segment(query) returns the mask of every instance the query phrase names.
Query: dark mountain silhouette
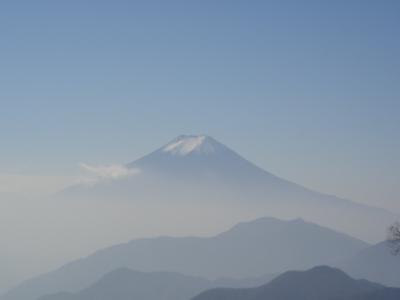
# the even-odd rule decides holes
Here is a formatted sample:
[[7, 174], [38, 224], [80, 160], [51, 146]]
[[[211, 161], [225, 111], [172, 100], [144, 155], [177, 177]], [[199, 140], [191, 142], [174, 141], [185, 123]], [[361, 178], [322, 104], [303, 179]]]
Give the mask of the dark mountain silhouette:
[[[329, 267], [322, 266], [306, 271], [290, 271], [283, 274], [265, 285], [256, 288], [238, 289], [220, 288], [214, 289], [204, 292], [192, 299], [194, 300], [275, 300], [349, 300], [359, 295], [365, 297], [371, 293], [385, 288], [383, 286], [363, 280], [354, 280], [343, 272]], [[361, 300], [366, 298], [358, 298]]]
[[54, 271], [24, 282], [4, 295], [3, 300], [32, 300], [44, 295], [62, 291], [71, 292], [76, 292], [94, 283], [107, 273], [121, 267], [150, 272], [168, 271], [209, 278], [228, 277], [238, 277], [260, 276], [267, 273], [279, 273], [292, 269], [304, 269], [317, 265], [331, 263], [342, 260], [354, 254], [367, 247], [366, 243], [346, 235], [302, 220], [284, 221], [271, 218], [262, 218], [251, 222], [241, 223], [229, 230], [216, 236], [208, 238], [197, 238], [193, 237], [183, 238], [164, 237], [149, 239], [140, 239], [101, 250], [85, 258], [69, 263]]

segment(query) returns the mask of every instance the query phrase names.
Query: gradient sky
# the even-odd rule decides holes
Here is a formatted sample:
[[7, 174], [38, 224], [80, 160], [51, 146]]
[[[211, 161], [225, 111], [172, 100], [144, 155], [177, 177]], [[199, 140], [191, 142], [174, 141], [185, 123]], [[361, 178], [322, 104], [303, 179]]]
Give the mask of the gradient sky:
[[181, 133], [202, 133], [209, 134], [272, 173], [323, 192], [400, 211], [400, 133], [400, 1], [323, 1], [124, 1], [120, 0], [106, 1], [17, 1], [2, 1], [0, 11], [0, 190], [20, 189], [37, 184], [41, 188], [67, 180], [79, 172], [79, 163], [104, 164], [129, 162], [157, 148]]

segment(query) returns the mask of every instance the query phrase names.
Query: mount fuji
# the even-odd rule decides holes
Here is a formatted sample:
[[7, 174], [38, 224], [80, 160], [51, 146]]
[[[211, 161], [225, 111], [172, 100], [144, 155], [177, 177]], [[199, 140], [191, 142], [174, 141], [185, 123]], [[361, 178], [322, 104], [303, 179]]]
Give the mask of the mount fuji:
[[166, 145], [144, 157], [127, 165], [128, 168], [137, 168], [147, 173], [159, 174], [186, 180], [190, 178], [226, 181], [238, 181], [244, 183], [254, 182], [254, 181], [267, 179], [269, 183], [279, 184], [284, 181], [272, 175], [246, 160], [229, 148], [211, 137], [202, 135], [181, 135], [176, 138]]
[[[309, 221], [347, 233], [370, 242], [377, 242], [384, 239], [386, 227], [398, 217], [383, 209], [369, 206], [313, 191], [294, 183], [276, 176], [260, 168], [213, 138], [205, 135], [181, 135], [155, 151], [137, 160], [125, 165], [126, 173], [133, 175], [109, 180], [100, 180], [94, 184], [80, 184], [69, 188], [62, 192], [63, 197], [89, 200], [122, 201], [139, 204], [163, 205], [180, 209], [180, 213], [184, 215], [187, 209], [197, 210], [199, 206], [207, 207], [207, 213], [199, 209], [198, 214], [204, 213], [204, 217], [216, 222], [227, 216], [239, 220], [268, 216], [284, 219], [303, 218]], [[218, 206], [221, 212], [216, 212]]]

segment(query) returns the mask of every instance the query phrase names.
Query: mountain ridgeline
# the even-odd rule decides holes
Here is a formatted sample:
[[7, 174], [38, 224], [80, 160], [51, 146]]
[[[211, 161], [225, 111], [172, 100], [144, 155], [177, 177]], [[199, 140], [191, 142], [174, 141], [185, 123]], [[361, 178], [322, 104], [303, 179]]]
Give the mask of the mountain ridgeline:
[[265, 274], [278, 273], [294, 269], [305, 269], [317, 265], [338, 262], [354, 255], [368, 246], [365, 242], [337, 232], [299, 219], [291, 221], [286, 221], [270, 218], [262, 218], [254, 221], [238, 224], [231, 229], [216, 236], [207, 238], [198, 238], [194, 237], [180, 238], [165, 237], [135, 240], [98, 251], [92, 255], [69, 263], [54, 271], [34, 278], [24, 282], [4, 295], [0, 300], [34, 300], [40, 296], [61, 292], [77, 292], [93, 284], [107, 273], [119, 268], [126, 268], [149, 272], [158, 272], [162, 271], [175, 272], [192, 276], [199, 276], [207, 278], [232, 277], [238, 278], [253, 277], [259, 277]]
[[285, 273], [268, 283], [259, 287], [242, 289], [219, 288], [203, 292], [191, 300], [292, 300], [391, 300], [400, 299], [400, 289], [392, 289], [364, 280], [357, 280], [353, 279], [340, 270], [324, 266], [320, 266], [306, 271], [292, 271]]
[[[178, 137], [159, 149], [125, 166], [134, 175], [105, 182], [100, 181], [93, 185], [81, 184], [71, 187], [60, 194], [62, 198], [73, 199], [116, 201], [121, 200], [139, 205], [152, 204], [168, 205], [172, 210], [178, 207], [182, 214], [194, 215], [200, 213], [199, 206], [203, 207], [204, 215], [215, 224], [224, 219], [223, 209], [218, 213], [213, 213], [218, 205], [231, 208], [230, 217], [237, 220], [261, 217], [266, 215], [284, 219], [302, 218], [352, 235], [370, 242], [378, 242], [384, 238], [383, 228], [398, 217], [382, 209], [368, 206], [316, 192], [274, 175], [258, 167], [227, 147], [209, 136], [184, 135]], [[177, 224], [177, 228], [187, 226], [187, 219], [185, 224]], [[381, 224], [381, 228], [374, 225]]]

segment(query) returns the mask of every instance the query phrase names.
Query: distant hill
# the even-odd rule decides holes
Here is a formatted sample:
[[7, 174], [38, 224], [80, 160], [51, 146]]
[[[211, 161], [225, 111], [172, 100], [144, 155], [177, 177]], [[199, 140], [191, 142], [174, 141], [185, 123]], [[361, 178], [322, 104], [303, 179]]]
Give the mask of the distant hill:
[[400, 287], [400, 255], [396, 256], [392, 254], [391, 250], [386, 242], [381, 242], [381, 243], [371, 246], [365, 249], [338, 265], [340, 268], [355, 278], [363, 278], [389, 286]]
[[[206, 291], [195, 297], [191, 300], [351, 300], [355, 299], [359, 300], [376, 299], [367, 297], [373, 297], [371, 293], [377, 293], [383, 296], [392, 292], [386, 289], [381, 285], [369, 282], [365, 280], [355, 280], [350, 277], [340, 270], [323, 266], [317, 267], [307, 271], [290, 271], [283, 274], [265, 285], [255, 288], [239, 289], [219, 288]], [[393, 293], [400, 295], [400, 288]], [[391, 298], [380, 298], [380, 300], [393, 299]]]
[[62, 291], [69, 292], [76, 292], [93, 284], [107, 273], [119, 268], [128, 268], [141, 271], [154, 272], [166, 271], [208, 278], [229, 277], [257, 277], [267, 273], [280, 273], [293, 269], [305, 269], [316, 265], [325, 264], [341, 261], [367, 247], [366, 243], [346, 235], [302, 220], [284, 221], [272, 218], [262, 218], [251, 222], [241, 223], [229, 230], [216, 236], [208, 238], [198, 238], [194, 237], [182, 238], [165, 237], [149, 239], [140, 239], [101, 250], [85, 258], [71, 262], [52, 272], [34, 278], [24, 282], [4, 295], [0, 300], [34, 300], [41, 296]]

